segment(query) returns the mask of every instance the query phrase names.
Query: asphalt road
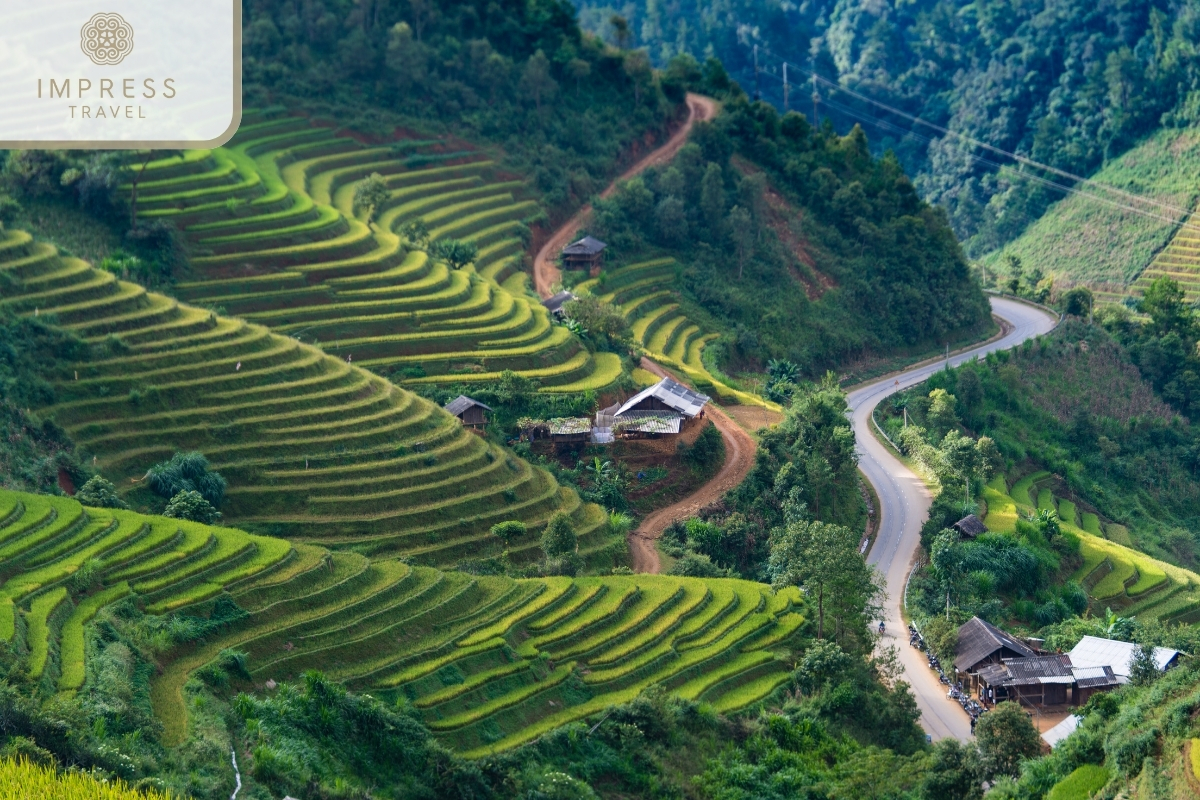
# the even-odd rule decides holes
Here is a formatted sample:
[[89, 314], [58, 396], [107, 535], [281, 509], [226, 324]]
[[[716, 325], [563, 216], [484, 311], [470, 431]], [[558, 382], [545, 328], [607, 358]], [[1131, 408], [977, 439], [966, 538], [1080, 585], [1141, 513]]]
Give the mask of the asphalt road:
[[[935, 740], [948, 737], [970, 739], [969, 719], [958, 703], [947, 698], [946, 689], [926, 663], [924, 654], [908, 646], [907, 628], [901, 616], [905, 584], [919, 545], [920, 529], [928, 514], [931, 498], [923, 482], [869, 431], [873, 409], [891, 393], [921, 382], [945, 366], [945, 360], [939, 360], [855, 389], [848, 397], [861, 468], [880, 498], [879, 532], [867, 559], [886, 577], [886, 631], [882, 646], [896, 645], [907, 681], [911, 684], [920, 711], [922, 728]], [[1000, 339], [950, 357], [952, 367], [997, 350], [1015, 347], [1025, 340], [1052, 330], [1057, 320], [1045, 311], [1012, 300], [992, 297], [992, 312], [1012, 326], [1010, 331]]]

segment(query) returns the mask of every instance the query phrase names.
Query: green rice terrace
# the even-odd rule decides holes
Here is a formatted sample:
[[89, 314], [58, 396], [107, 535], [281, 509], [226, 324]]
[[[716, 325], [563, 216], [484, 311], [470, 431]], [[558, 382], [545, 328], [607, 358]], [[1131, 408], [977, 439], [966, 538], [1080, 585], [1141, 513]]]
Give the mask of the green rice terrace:
[[1051, 490], [1043, 486], [1053, 478], [1049, 472], [1035, 472], [1015, 482], [1009, 490], [1002, 474], [993, 479], [984, 490], [983, 497], [988, 507], [985, 522], [991, 531], [1013, 533], [1019, 513], [1027, 515], [1043, 509], [1057, 511], [1062, 529], [1079, 537], [1084, 563], [1072, 578], [1082, 584], [1099, 614], [1108, 606], [1126, 616], [1159, 619], [1168, 624], [1200, 622], [1200, 575], [1153, 558], [1129, 547], [1129, 533], [1118, 523], [1105, 523], [1093, 512], [1078, 513], [1075, 504], [1068, 500], [1055, 498]]
[[691, 321], [682, 310], [673, 287], [678, 266], [674, 259], [668, 257], [650, 260], [606, 271], [599, 278], [587, 280], [577, 285], [577, 290], [591, 292], [602, 300], [618, 305], [629, 322], [633, 337], [655, 361], [677, 371], [697, 388], [725, 402], [779, 408], [759, 397], [730, 387], [712, 375], [702, 361], [702, 352], [706, 344], [719, 336]]
[[[201, 450], [231, 483], [223, 509], [231, 521], [249, 530], [371, 554], [403, 554], [419, 563], [452, 564], [461, 558], [497, 554], [502, 548], [488, 528], [501, 520], [522, 520], [536, 528], [560, 511], [570, 514], [585, 557], [605, 552], [613, 543], [600, 507], [581, 503], [575, 491], [559, 486], [550, 474], [471, 434], [442, 409], [354, 364], [255, 323], [183, 304], [70, 257], [18, 230], [0, 233], [0, 279], [5, 286], [0, 304], [17, 314], [48, 314], [93, 346], [93, 356], [46, 377], [57, 381], [57, 404], [37, 411], [58, 423], [122, 492], [143, 491], [137, 483], [151, 465], [179, 450]], [[514, 558], [534, 557], [536, 545], [514, 549]]]
[[[302, 117], [248, 112], [237, 135], [227, 147], [150, 162], [138, 186], [137, 203], [141, 217], [170, 220], [185, 233], [197, 280], [177, 285], [178, 296], [307, 341], [401, 383], [489, 381], [508, 369], [538, 380], [546, 392], [577, 392], [611, 387], [624, 373], [618, 355], [591, 353], [565, 327], [553, 325], [547, 312], [529, 291], [521, 265], [523, 221], [541, 213], [523, 182], [496, 175], [496, 164], [482, 153], [440, 140], [408, 140], [373, 147]], [[425, 226], [430, 243], [455, 239], [477, 247], [474, 263], [457, 270], [417, 249], [397, 232], [418, 221]], [[354, 209], [355, 185], [374, 173], [385, 180], [389, 199], [374, 209], [374, 221]]]
[[1175, 281], [1185, 293], [1187, 303], [1193, 304], [1200, 300], [1200, 235], [1197, 231], [1200, 226], [1200, 214], [1193, 213], [1186, 219], [1186, 224], [1180, 227], [1165, 247], [1157, 253], [1150, 265], [1140, 274], [1132, 287], [1133, 292], [1140, 297], [1155, 279], [1165, 276]]
[[176, 647], [162, 658], [164, 668], [152, 681], [152, 702], [169, 742], [181, 742], [187, 732], [186, 680], [230, 647], [248, 653], [248, 673], [234, 678], [262, 687], [317, 669], [355, 689], [412, 701], [439, 739], [472, 757], [518, 745], [552, 728], [632, 698], [653, 683], [726, 712], [743, 708], [769, 695], [789, 677], [789, 666], [772, 654], [804, 624], [798, 589], [775, 592], [763, 584], [725, 579], [708, 580], [649, 575], [518, 580], [453, 572], [253, 535], [237, 530], [107, 509], [84, 508], [72, 499], [0, 491], [0, 640], [24, 639], [34, 677], [54, 682], [61, 691], [78, 690], [90, 677], [84, 627], [106, 604], [134, 601], [152, 615], [182, 612], [204, 618], [219, 603], [235, 603], [243, 614], [212, 638]]

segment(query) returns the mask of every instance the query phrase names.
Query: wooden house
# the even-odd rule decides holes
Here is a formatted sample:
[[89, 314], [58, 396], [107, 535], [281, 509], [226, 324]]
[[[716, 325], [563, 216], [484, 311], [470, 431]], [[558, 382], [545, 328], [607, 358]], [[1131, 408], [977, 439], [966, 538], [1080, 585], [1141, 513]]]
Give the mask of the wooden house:
[[978, 617], [974, 617], [959, 627], [955, 658], [953, 665], [964, 685], [970, 689], [979, 686], [978, 672], [987, 666], [1001, 664], [1005, 659], [1028, 658], [1036, 655], [1030, 648], [1013, 637]]
[[951, 527], [956, 531], [964, 538], [969, 539], [973, 539], [988, 530], [982, 521], [975, 515], [970, 514], [957, 522]]
[[473, 429], [486, 427], [488, 420], [485, 412], [491, 412], [493, 409], [485, 404], [466, 396], [460, 395], [445, 406], [445, 410], [460, 420], [464, 426]]
[[582, 416], [581, 418], [555, 418], [546, 421], [549, 437], [556, 447], [565, 446], [573, 446], [585, 444], [591, 439], [592, 429], [592, 420]]
[[588, 235], [569, 245], [562, 250], [563, 268], [569, 270], [587, 269], [590, 277], [597, 277], [603, 265], [603, 252], [607, 246], [604, 242]]
[[702, 417], [704, 408], [711, 398], [696, 392], [669, 378], [663, 378], [660, 382], [643, 390], [627, 400], [612, 415], [614, 429], [650, 435], [677, 434], [693, 420]]
[[554, 316], [561, 319], [565, 316], [564, 305], [568, 302], [577, 299], [573, 293], [564, 290], [542, 301], [542, 305]]
[[1009, 699], [1027, 705], [1065, 705], [1068, 701], [1068, 693], [1075, 682], [1070, 656], [1062, 654], [1008, 659], [981, 667], [975, 675], [981, 694], [986, 693], [989, 702], [998, 703]]

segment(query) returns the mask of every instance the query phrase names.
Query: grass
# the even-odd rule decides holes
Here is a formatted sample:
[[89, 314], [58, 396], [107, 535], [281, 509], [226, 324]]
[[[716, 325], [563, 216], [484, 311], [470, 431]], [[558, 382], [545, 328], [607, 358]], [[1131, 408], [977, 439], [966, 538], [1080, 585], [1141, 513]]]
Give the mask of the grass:
[[997, 532], [1010, 533], [1015, 533], [1015, 527], [1019, 516], [1015, 501], [1008, 495], [1003, 475], [997, 475], [984, 487], [983, 496], [987, 506], [987, 511], [985, 522], [989, 530]]
[[7, 642], [11, 640], [15, 632], [15, 613], [16, 611], [13, 599], [5, 595], [0, 595], [0, 641]]
[[1057, 512], [1057, 507], [1053, 495], [1049, 489], [1039, 489], [1037, 497], [1037, 510], [1041, 511], [1045, 510]]
[[1074, 503], [1065, 499], [1059, 501], [1057, 511], [1060, 520], [1068, 524], [1073, 525], [1077, 525], [1076, 507]]
[[60, 690], [76, 690], [82, 686], [85, 679], [84, 626], [93, 618], [100, 608], [124, 597], [132, 591], [128, 584], [123, 582], [81, 600], [64, 623], [61, 634], [60, 657], [61, 663]]
[[790, 674], [785, 671], [768, 673], [751, 682], [738, 687], [722, 695], [713, 704], [713, 709], [719, 713], [727, 714], [742, 710], [764, 699], [789, 680]]
[[148, 788], [134, 789], [119, 779], [98, 780], [85, 772], [77, 771], [60, 772], [52, 766], [35, 765], [23, 760], [17, 761], [5, 758], [0, 760], [0, 797], [13, 798], [45, 798], [49, 800], [169, 800], [173, 795]]
[[1049, 477], [1050, 472], [1034, 472], [1022, 478], [1012, 485], [1011, 497], [1019, 506], [1023, 506], [1029, 509], [1035, 508], [1035, 504], [1031, 496], [1030, 492], [1033, 487], [1034, 483], [1044, 478]]
[[1054, 786], [1046, 795], [1046, 800], [1089, 800], [1102, 788], [1106, 785], [1109, 779], [1108, 769], [1104, 766], [1088, 764], [1077, 768], [1061, 781]]
[[1096, 514], [1089, 512], [1084, 512], [1081, 516], [1081, 521], [1080, 526], [1091, 535], [1096, 536], [1103, 536], [1100, 520]]

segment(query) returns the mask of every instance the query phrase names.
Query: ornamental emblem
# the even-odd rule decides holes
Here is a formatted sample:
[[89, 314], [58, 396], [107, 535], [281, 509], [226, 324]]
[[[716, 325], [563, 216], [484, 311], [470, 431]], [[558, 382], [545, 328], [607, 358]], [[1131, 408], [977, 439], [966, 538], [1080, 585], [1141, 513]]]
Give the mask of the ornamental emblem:
[[134, 32], [130, 24], [118, 13], [97, 13], [81, 28], [81, 50], [97, 65], [103, 66], [120, 64], [132, 51]]

